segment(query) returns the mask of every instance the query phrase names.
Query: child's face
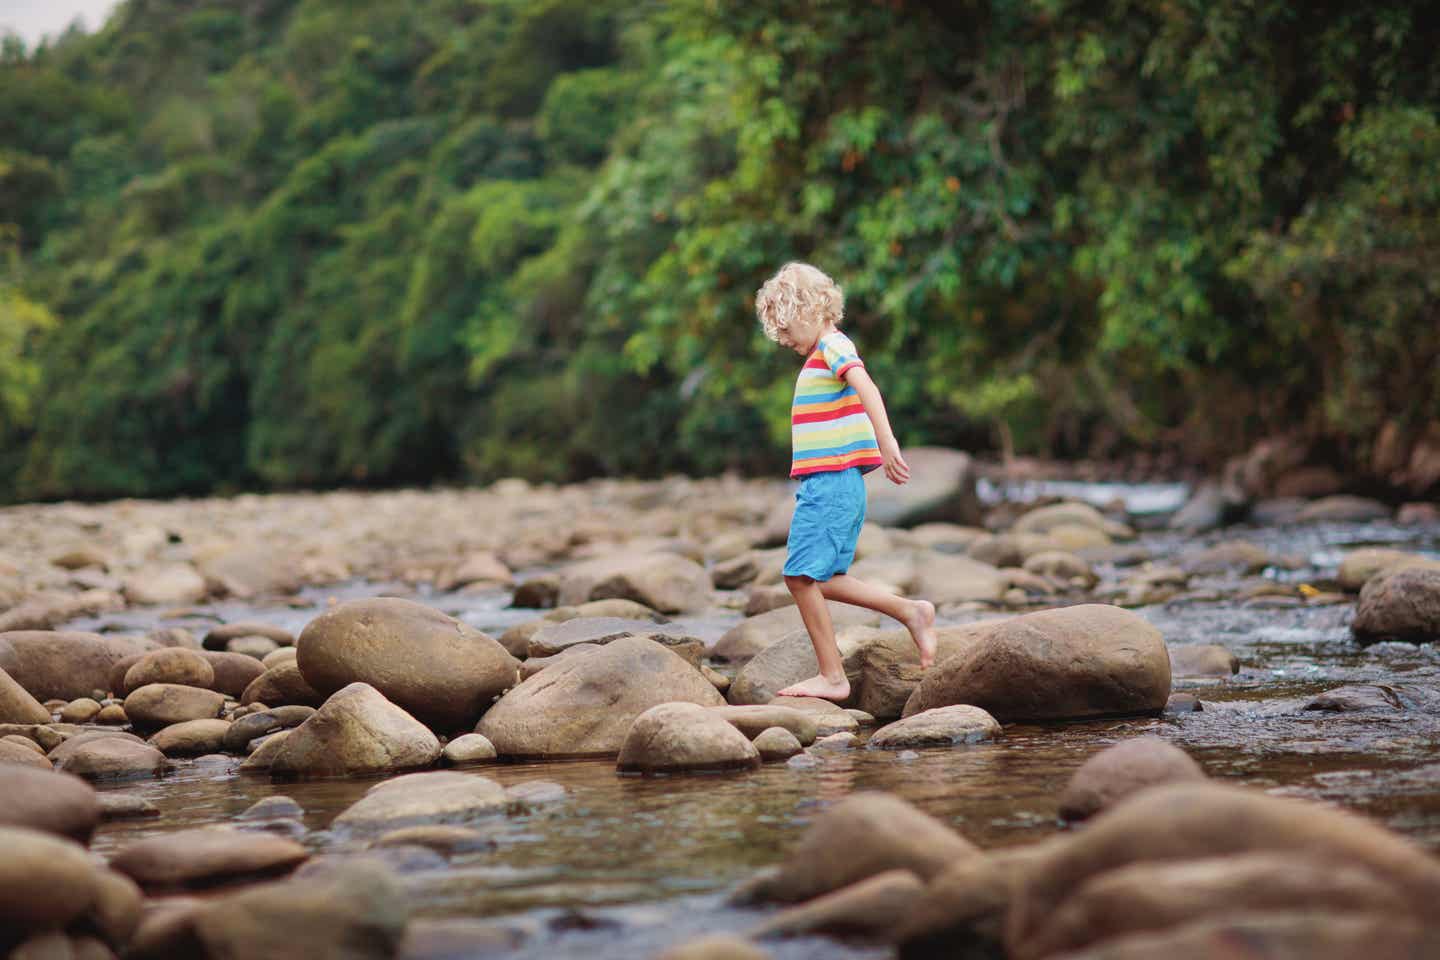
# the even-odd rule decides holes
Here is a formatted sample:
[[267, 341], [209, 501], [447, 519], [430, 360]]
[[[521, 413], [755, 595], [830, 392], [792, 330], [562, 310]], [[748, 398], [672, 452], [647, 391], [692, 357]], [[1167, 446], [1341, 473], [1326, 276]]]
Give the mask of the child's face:
[[793, 350], [801, 356], [807, 356], [813, 349], [819, 335], [819, 325], [815, 323], [801, 320], [796, 320], [778, 332], [777, 339], [778, 344]]

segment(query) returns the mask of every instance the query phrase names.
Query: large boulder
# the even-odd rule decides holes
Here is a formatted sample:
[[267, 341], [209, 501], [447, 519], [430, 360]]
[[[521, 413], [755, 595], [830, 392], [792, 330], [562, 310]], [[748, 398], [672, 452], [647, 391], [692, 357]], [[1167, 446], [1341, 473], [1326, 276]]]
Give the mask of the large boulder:
[[1164, 709], [1171, 687], [1171, 671], [1165, 643], [1158, 629], [1134, 612], [1108, 605], [1089, 604], [1031, 613], [997, 623], [965, 650], [928, 670], [905, 707], [904, 716], [951, 704], [968, 704], [984, 708], [1001, 722], [1047, 720], [1157, 713]]
[[[855, 706], [880, 720], [892, 720], [900, 717], [907, 702], [925, 673], [920, 666], [918, 648], [908, 630], [894, 630], [884, 632], [865, 645], [861, 657], [858, 691], [855, 696]], [[995, 619], [960, 625], [943, 626], [937, 629], [936, 663], [942, 662], [964, 650], [1001, 620]]]
[[442, 752], [439, 742], [430, 730], [367, 683], [356, 682], [333, 694], [314, 715], [289, 732], [268, 765], [273, 775], [303, 777], [339, 777], [408, 770], [432, 765]]
[[17, 682], [4, 669], [0, 669], [0, 723], [13, 724], [48, 724], [51, 720], [50, 712]]
[[311, 855], [306, 848], [293, 840], [257, 832], [220, 827], [210, 827], [172, 832], [135, 841], [116, 852], [110, 859], [110, 868], [127, 876], [144, 888], [158, 890], [210, 885], [219, 882], [259, 878], [288, 872]]
[[1269, 851], [1288, 856], [1317, 856], [1368, 871], [1393, 888], [1396, 908], [1420, 917], [1432, 917], [1435, 902], [1440, 902], [1440, 862], [1409, 842], [1360, 817], [1324, 806], [1216, 783], [1186, 783], [1145, 789], [1093, 819], [1082, 832], [1038, 859], [1017, 880], [1015, 899], [1007, 921], [1006, 940], [1010, 955], [1021, 960], [1048, 956], [1045, 928], [1068, 898], [1094, 877], [1137, 863], [1185, 860]]
[[623, 772], [653, 773], [698, 770], [717, 770], [758, 767], [761, 762], [757, 749], [739, 730], [716, 712], [693, 702], [662, 703], [650, 708], [635, 719], [623, 742], [617, 762], [617, 769]]
[[[773, 643], [748, 661], [740, 670], [730, 686], [727, 695], [729, 702], [737, 705], [770, 703], [781, 689], [816, 675], [819, 668], [812, 643], [807, 632], [802, 628]], [[852, 685], [852, 694], [859, 681], [862, 657], [866, 645], [880, 635], [880, 631], [867, 626], [853, 625], [836, 628], [835, 634], [846, 672]]]
[[1147, 787], [1171, 783], [1205, 781], [1206, 775], [1197, 762], [1181, 749], [1157, 737], [1143, 736], [1112, 745], [1086, 760], [1072, 775], [1059, 800], [1059, 815], [1062, 820], [1073, 822], [1086, 819]]
[[0, 764], [0, 826], [21, 827], [48, 832], [86, 844], [100, 821], [101, 810], [96, 791], [85, 781], [72, 775], [12, 764]]
[[139, 728], [153, 730], [190, 720], [218, 718], [224, 708], [225, 698], [223, 694], [211, 690], [171, 683], [151, 683], [132, 691], [124, 700], [124, 710], [131, 723]]
[[649, 639], [631, 636], [616, 640], [587, 656], [561, 659], [505, 694], [482, 718], [475, 731], [490, 739], [501, 757], [554, 757], [617, 754], [634, 719], [654, 705], [681, 700], [707, 706], [723, 705], [724, 699], [704, 676], [681, 657]]
[[[786, 635], [805, 628], [798, 607], [792, 604], [754, 616], [748, 617], [722, 635], [710, 652], [711, 658], [732, 662], [746, 661]], [[845, 603], [827, 602], [833, 626], [837, 628], [859, 625], [873, 627], [879, 626], [884, 618], [879, 613]]]
[[903, 452], [911, 471], [911, 479], [900, 487], [886, 480], [881, 469], [866, 474], [867, 502], [867, 521], [881, 526], [911, 527], [928, 522], [949, 522], [967, 525], [979, 525], [982, 513], [976, 489], [977, 478], [973, 460], [969, 455], [960, 451], [936, 447], [910, 447]]
[[634, 600], [664, 614], [693, 613], [701, 610], [710, 604], [712, 585], [709, 574], [699, 564], [673, 553], [656, 552], [612, 556], [583, 561], [561, 570], [558, 602], [562, 605], [577, 605], [592, 600], [615, 598]]
[[985, 854], [950, 828], [892, 794], [865, 791], [846, 796], [818, 816], [774, 872], [760, 875], [743, 893], [750, 898], [793, 903], [808, 900], [893, 869], [905, 869], [926, 881], [956, 864]]
[[376, 598], [343, 603], [307, 624], [297, 641], [299, 669], [308, 683], [323, 696], [357, 682], [369, 684], [398, 706], [441, 732], [471, 727], [496, 696], [517, 682], [519, 662], [489, 636], [430, 607], [397, 598]]
[[126, 657], [154, 649], [156, 644], [146, 639], [77, 632], [35, 631], [0, 632], [0, 667], [37, 700], [59, 699], [70, 700], [90, 695], [94, 690], [109, 690], [111, 671], [115, 664]]
[[1440, 638], [1440, 565], [1434, 566], [1400, 566], [1381, 573], [1366, 583], [1360, 594], [1352, 627], [1355, 637], [1364, 644], [1385, 640], [1400, 640], [1414, 642], [1430, 642]]
[[868, 744], [871, 749], [900, 750], [909, 748], [944, 747], [982, 742], [997, 739], [1001, 731], [1000, 724], [988, 713], [977, 707], [966, 705], [953, 705], [924, 711], [881, 728], [873, 734]]

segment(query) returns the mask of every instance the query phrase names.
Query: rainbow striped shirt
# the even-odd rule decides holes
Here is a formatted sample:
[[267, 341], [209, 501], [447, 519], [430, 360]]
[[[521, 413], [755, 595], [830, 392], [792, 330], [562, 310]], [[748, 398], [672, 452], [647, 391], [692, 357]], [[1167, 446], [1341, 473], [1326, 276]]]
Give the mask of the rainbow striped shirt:
[[855, 389], [844, 380], [844, 374], [852, 368], [864, 366], [852, 341], [842, 333], [834, 332], [822, 337], [803, 365], [797, 380], [792, 407], [792, 478], [810, 474], [859, 467], [864, 474], [883, 463], [872, 425]]

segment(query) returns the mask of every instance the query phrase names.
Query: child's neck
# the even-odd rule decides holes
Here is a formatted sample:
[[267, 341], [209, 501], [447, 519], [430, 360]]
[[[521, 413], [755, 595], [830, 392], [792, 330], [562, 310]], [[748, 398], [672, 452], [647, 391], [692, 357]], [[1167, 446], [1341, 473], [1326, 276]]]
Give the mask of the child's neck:
[[811, 352], [818, 348], [821, 342], [825, 337], [838, 332], [838, 328], [833, 323], [827, 323], [820, 328], [817, 333], [814, 341], [811, 346], [810, 351]]

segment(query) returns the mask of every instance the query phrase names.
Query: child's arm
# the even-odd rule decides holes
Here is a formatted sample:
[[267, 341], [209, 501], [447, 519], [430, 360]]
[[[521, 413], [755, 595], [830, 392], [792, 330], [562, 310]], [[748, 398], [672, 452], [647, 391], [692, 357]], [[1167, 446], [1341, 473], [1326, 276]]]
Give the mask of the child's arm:
[[884, 472], [889, 479], [898, 485], [908, 481], [910, 474], [908, 465], [903, 458], [897, 441], [890, 426], [883, 399], [878, 387], [862, 365], [856, 364], [844, 372], [844, 379], [856, 391], [875, 432], [882, 458]]

